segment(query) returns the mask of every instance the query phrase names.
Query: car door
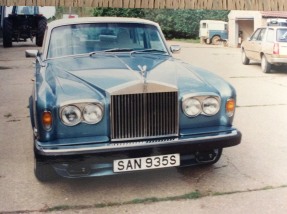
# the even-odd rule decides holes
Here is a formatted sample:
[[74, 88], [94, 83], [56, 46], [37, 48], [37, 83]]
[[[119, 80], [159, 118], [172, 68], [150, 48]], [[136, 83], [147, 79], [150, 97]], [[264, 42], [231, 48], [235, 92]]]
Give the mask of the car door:
[[262, 33], [261, 33], [264, 28], [258, 28], [253, 34], [249, 40], [249, 41], [246, 42], [244, 49], [247, 57], [254, 60], [261, 60], [258, 57], [260, 54], [261, 47]]
[[262, 28], [257, 38], [254, 42], [254, 59], [258, 61], [261, 61], [261, 57], [262, 49], [263, 41], [265, 38], [265, 36], [266, 28]]
[[266, 56], [268, 61], [270, 62], [273, 54], [274, 52], [275, 41], [274, 43], [275, 39], [276, 41], [275, 34], [275, 29], [273, 28], [268, 28], [266, 34], [266, 39], [262, 44], [262, 51], [265, 55]]

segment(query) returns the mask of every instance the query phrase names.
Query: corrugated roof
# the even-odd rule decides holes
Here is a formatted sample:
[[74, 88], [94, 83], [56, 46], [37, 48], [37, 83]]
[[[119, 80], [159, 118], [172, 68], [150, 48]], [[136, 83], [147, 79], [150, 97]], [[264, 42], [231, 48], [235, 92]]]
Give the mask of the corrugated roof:
[[261, 11], [262, 17], [267, 18], [287, 18], [287, 12], [283, 11], [285, 12], [281, 11]]

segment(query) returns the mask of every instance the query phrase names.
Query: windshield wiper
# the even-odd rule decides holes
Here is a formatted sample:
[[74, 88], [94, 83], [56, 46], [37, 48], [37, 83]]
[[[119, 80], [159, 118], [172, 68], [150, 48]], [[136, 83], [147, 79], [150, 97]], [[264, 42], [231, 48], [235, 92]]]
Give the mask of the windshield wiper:
[[120, 52], [129, 52], [133, 51], [133, 49], [123, 48], [112, 48], [114, 49], [110, 49], [98, 51], [94, 51], [89, 53], [89, 56], [92, 56], [96, 54], [103, 54], [107, 53]]
[[135, 49], [127, 48], [115, 48], [111, 49], [103, 50], [103, 52], [130, 52], [134, 50]]
[[137, 53], [135, 54], [140, 53], [149, 53], [158, 54], [162, 54], [167, 55], [167, 52], [162, 50], [154, 49], [146, 49], [142, 50], [136, 50], [131, 52], [131, 54]]

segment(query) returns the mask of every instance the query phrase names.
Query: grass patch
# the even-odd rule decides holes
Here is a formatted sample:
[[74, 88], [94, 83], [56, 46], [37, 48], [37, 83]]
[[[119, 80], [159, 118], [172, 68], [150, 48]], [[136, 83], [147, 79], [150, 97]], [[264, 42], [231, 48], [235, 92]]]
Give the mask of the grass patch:
[[[65, 205], [61, 205], [49, 208], [38, 210], [34, 210], [30, 212], [52, 212], [59, 211], [76, 210], [80, 210], [87, 209], [111, 207], [127, 205], [140, 204], [147, 204], [167, 201], [188, 200], [194, 200], [206, 197], [219, 196], [236, 194], [260, 191], [275, 189], [283, 188], [287, 188], [287, 185], [282, 185], [277, 187], [269, 186], [264, 187], [257, 189], [252, 189], [236, 191], [225, 192], [203, 193], [197, 190], [196, 191], [181, 195], [168, 197], [154, 197], [139, 199], [134, 199], [129, 201], [123, 202], [98, 203], [93, 205], [79, 205], [73, 206]], [[17, 211], [20, 212], [24, 212], [22, 211]]]
[[199, 44], [200, 43], [200, 39], [173, 39], [170, 41], [176, 41], [190, 43], [198, 43]]
[[57, 206], [50, 208], [46, 208], [48, 209], [42, 211], [46, 212], [61, 211], [63, 211], [68, 210], [72, 208], [72, 206], [64, 205], [60, 205], [58, 206]]
[[8, 113], [4, 115], [5, 118], [9, 118], [12, 117], [12, 113]]

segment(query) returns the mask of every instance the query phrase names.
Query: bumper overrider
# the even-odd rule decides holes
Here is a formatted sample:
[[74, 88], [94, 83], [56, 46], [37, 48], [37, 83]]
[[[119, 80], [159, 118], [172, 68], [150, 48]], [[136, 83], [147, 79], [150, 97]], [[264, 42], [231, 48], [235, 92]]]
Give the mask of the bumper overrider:
[[145, 141], [127, 142], [91, 143], [81, 138], [81, 144], [74, 143], [72, 146], [57, 142], [43, 143], [36, 140], [34, 149], [37, 160], [52, 165], [56, 172], [63, 177], [86, 177], [108, 175], [115, 174], [113, 171], [113, 161], [115, 160], [133, 158], [146, 157], [159, 155], [180, 154], [180, 166], [199, 165], [194, 155], [198, 152], [202, 152], [234, 146], [240, 144], [241, 140], [241, 132], [234, 128], [230, 128], [229, 130], [217, 132], [213, 132], [189, 136], [189, 135], [176, 138], [160, 139], [149, 140]]

